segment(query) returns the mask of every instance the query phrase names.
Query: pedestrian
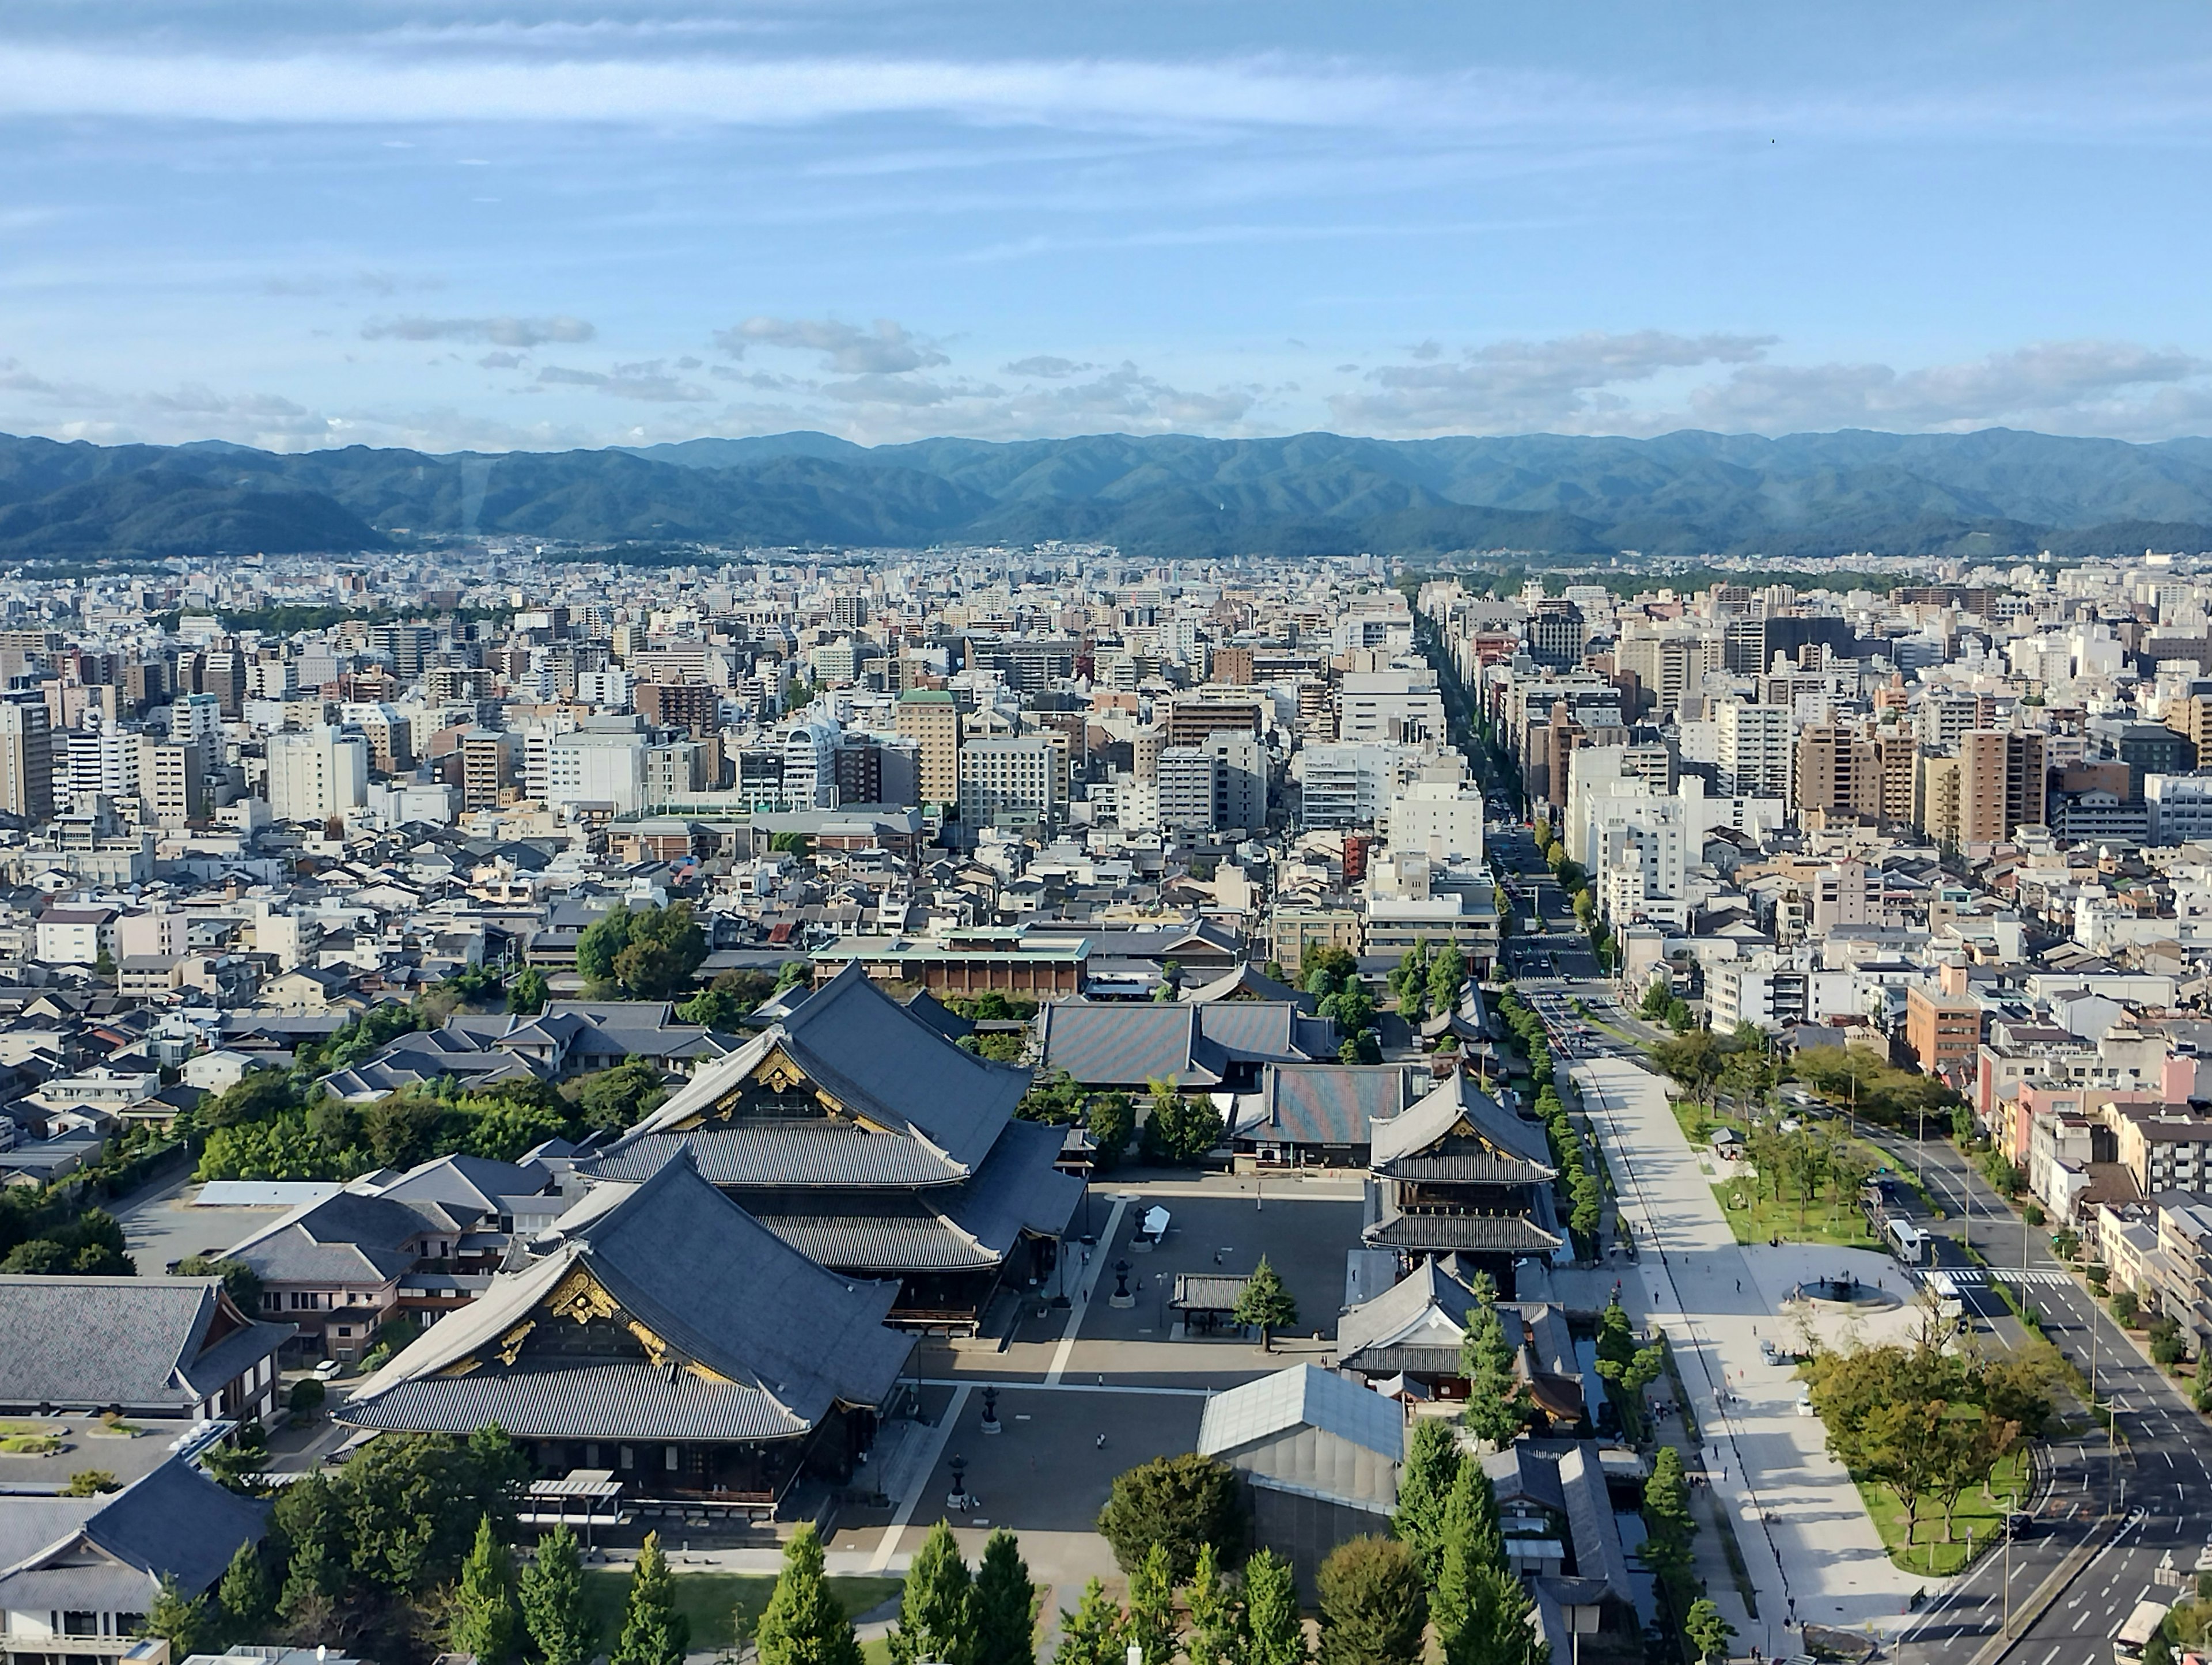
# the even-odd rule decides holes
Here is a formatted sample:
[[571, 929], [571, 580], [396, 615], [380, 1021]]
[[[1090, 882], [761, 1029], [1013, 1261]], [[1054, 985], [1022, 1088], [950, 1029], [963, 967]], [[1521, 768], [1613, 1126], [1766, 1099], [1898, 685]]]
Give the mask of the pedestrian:
[[1735, 1292], [1741, 1295], [1741, 1280], [1739, 1279], [1735, 1280]]
[[1104, 1449], [1106, 1443], [1106, 1435], [1103, 1431], [1096, 1435], [1095, 1449]]

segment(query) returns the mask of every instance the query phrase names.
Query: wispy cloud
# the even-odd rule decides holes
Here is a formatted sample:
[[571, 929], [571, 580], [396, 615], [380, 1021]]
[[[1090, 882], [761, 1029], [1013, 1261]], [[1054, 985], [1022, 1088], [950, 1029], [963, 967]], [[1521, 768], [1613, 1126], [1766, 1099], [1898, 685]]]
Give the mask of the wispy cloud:
[[536, 319], [501, 316], [469, 318], [435, 318], [416, 316], [370, 319], [359, 331], [364, 340], [394, 339], [413, 342], [441, 341], [479, 342], [512, 349], [526, 349], [548, 343], [575, 343], [592, 340], [597, 331], [590, 321], [566, 315]]
[[844, 374], [890, 374], [944, 365], [951, 361], [935, 344], [923, 340], [894, 320], [878, 319], [869, 331], [833, 319], [803, 319], [757, 316], [714, 335], [714, 345], [733, 356], [743, 356], [748, 347], [759, 345], [822, 354], [828, 368]]

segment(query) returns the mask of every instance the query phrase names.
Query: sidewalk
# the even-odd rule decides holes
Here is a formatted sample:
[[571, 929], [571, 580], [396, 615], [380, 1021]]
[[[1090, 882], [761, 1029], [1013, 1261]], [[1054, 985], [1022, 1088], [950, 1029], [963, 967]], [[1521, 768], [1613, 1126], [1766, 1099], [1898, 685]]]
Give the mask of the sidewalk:
[[[1709, 1496], [1733, 1516], [1760, 1611], [1737, 1644], [1784, 1658], [1801, 1650], [1791, 1621], [1887, 1631], [1906, 1622], [1912, 1595], [1940, 1585], [1893, 1566], [1849, 1475], [1828, 1455], [1819, 1420], [1796, 1413], [1799, 1388], [1790, 1367], [1765, 1362], [1759, 1341], [1796, 1342], [1799, 1321], [1779, 1316], [1782, 1301], [1802, 1278], [1851, 1270], [1869, 1284], [1899, 1276], [1882, 1256], [1823, 1246], [1739, 1247], [1656, 1076], [1624, 1060], [1577, 1061], [1571, 1071], [1622, 1188], [1620, 1205], [1644, 1249], [1623, 1292], [1641, 1294], [1645, 1321], [1667, 1331], [1704, 1440], [1703, 1463], [1716, 1477]], [[1852, 1319], [1849, 1328], [1873, 1335], [1881, 1321]]]

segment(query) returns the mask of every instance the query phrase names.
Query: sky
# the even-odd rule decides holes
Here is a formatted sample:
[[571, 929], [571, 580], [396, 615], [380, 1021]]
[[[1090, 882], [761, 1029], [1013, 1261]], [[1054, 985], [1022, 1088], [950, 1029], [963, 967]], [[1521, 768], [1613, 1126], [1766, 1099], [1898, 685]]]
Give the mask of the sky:
[[0, 29], [0, 431], [107, 442], [220, 439], [290, 451], [357, 443], [453, 449], [565, 448], [818, 428], [870, 445], [946, 434], [1001, 440], [1094, 433], [1431, 434], [2018, 428], [2145, 441], [2211, 432], [2212, 9], [2177, 4], [1022, 4], [341, 0], [304, 5], [9, 0]]

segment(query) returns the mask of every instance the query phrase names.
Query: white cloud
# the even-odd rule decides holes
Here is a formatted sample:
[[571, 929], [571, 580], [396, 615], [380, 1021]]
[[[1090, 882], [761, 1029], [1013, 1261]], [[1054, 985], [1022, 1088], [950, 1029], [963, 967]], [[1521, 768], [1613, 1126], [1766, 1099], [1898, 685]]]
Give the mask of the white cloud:
[[562, 385], [590, 387], [607, 396], [653, 403], [704, 403], [715, 398], [712, 391], [669, 373], [665, 362], [656, 360], [615, 366], [610, 373], [550, 366], [540, 369], [536, 380], [542, 385]]
[[586, 320], [566, 315], [532, 319], [502, 316], [471, 318], [437, 318], [410, 316], [371, 319], [362, 325], [360, 333], [363, 339], [394, 339], [410, 341], [455, 340], [487, 343], [501, 348], [526, 349], [547, 343], [573, 343], [590, 341], [596, 334], [595, 326]]
[[1535, 428], [1577, 428], [1626, 410], [1628, 403], [1613, 390], [1621, 384], [1644, 381], [1668, 371], [1754, 361], [1775, 343], [1771, 337], [1721, 334], [1691, 337], [1650, 330], [1620, 334], [1592, 332], [1542, 341], [1511, 340], [1466, 349], [1455, 359], [1446, 359], [1432, 342], [1411, 349], [1414, 362], [1377, 367], [1366, 372], [1367, 390], [1336, 394], [1328, 400], [1338, 422], [1361, 432], [1416, 434], [1517, 431]]
[[821, 353], [828, 369], [842, 374], [891, 374], [948, 364], [950, 359], [933, 343], [921, 340], [893, 319], [878, 319], [870, 331], [833, 319], [790, 319], [757, 315], [714, 336], [714, 344], [731, 355], [742, 357], [749, 346], [758, 345]]
[[1039, 355], [1009, 362], [1001, 367], [1001, 373], [1009, 375], [1051, 380], [1065, 379], [1097, 367], [1049, 355]]

